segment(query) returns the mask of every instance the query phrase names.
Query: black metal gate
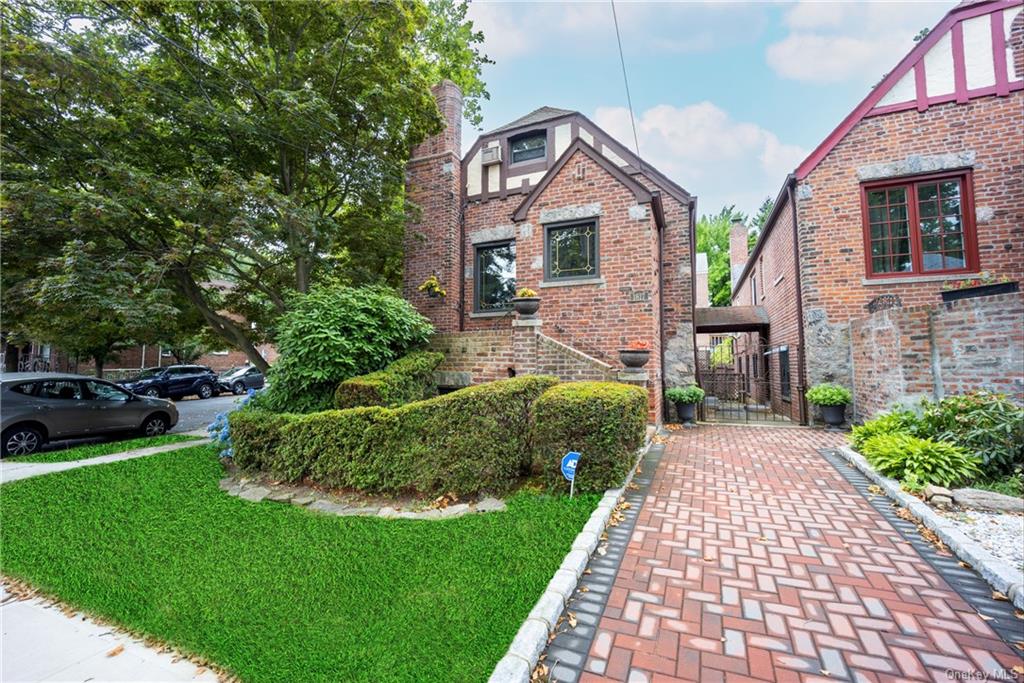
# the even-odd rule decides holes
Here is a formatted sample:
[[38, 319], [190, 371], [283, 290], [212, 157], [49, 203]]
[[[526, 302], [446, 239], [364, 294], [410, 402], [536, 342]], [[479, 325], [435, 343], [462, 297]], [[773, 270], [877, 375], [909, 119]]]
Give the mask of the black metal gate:
[[801, 424], [804, 420], [803, 387], [799, 381], [799, 355], [794, 345], [769, 346], [761, 343], [752, 343], [741, 337], [728, 337], [711, 347], [700, 347], [697, 354], [699, 383], [705, 392], [705, 399], [698, 407], [698, 419], [711, 422], [740, 423], [780, 423]]

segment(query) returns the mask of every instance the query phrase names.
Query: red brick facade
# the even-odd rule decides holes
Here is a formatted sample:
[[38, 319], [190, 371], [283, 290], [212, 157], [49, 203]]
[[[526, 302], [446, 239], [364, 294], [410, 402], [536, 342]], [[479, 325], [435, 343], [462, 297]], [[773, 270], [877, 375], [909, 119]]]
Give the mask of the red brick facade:
[[[758, 290], [755, 303], [768, 309], [770, 346], [800, 344], [802, 331], [805, 385], [833, 381], [853, 388], [860, 397], [870, 384], [880, 396], [858, 400], [862, 416], [902, 397], [937, 391], [929, 379], [931, 351], [922, 356], [905, 337], [899, 346], [907, 352], [889, 356], [884, 355], [898, 340], [885, 337], [896, 332], [874, 326], [867, 307], [880, 296], [906, 311], [907, 322], [899, 327], [922, 335], [920, 326], [909, 322], [939, 303], [943, 285], [980, 276], [1020, 281], [1024, 273], [1024, 84], [1001, 70], [999, 49], [993, 50], [998, 83], [988, 92], [963, 86], [964, 61], [955, 44], [964, 40], [955, 32], [951, 69], [957, 73], [956, 94], [935, 98], [940, 86], [927, 80], [924, 66], [915, 66], [932, 47], [922, 43], [895, 69], [893, 79], [917, 77], [917, 101], [892, 104], [882, 98], [889, 86], [885, 80], [787, 180], [779, 199], [783, 204], [772, 215], [733, 293], [733, 305], [751, 305], [754, 282]], [[922, 178], [960, 176], [968, 268], [959, 272], [874, 274], [869, 267], [865, 188], [878, 183], [910, 183]], [[933, 42], [965, 21], [989, 22], [988, 11], [1003, 12], [1002, 4], [981, 3], [955, 8], [936, 28]], [[999, 384], [982, 371], [976, 375], [955, 371], [945, 393], [1019, 382], [1019, 367], [1006, 365], [999, 371], [1018, 374]], [[871, 356], [861, 345], [869, 336], [880, 343], [876, 364], [902, 373], [903, 383], [867, 378], [858, 364]], [[973, 330], [984, 338], [1003, 339], [1003, 321], [984, 316], [974, 321], [979, 325], [995, 325], [992, 332], [983, 327]], [[794, 263], [791, 194], [795, 196], [800, 264]], [[1020, 31], [1014, 27], [1008, 40], [1016, 61], [1022, 58]], [[1005, 302], [1014, 321], [1024, 324], [1024, 312], [1017, 298]], [[964, 331], [952, 326], [947, 340], [935, 344], [953, 344]], [[992, 34], [997, 37], [1002, 15], [992, 17]], [[915, 270], [920, 270], [921, 242], [916, 242]], [[851, 339], [851, 323], [862, 337]], [[912, 241], [918, 224], [910, 221]], [[976, 260], [970, 256], [976, 239]]]
[[[515, 373], [553, 372], [567, 379], [614, 378], [622, 368], [617, 352], [632, 342], [643, 342], [652, 352], [645, 368], [653, 420], [662, 412], [662, 339], [671, 347], [669, 381], [678, 385], [693, 380], [693, 307], [691, 241], [692, 201], [682, 190], [645, 165], [582, 116], [562, 110], [544, 110], [549, 113], [483, 136], [449, 176], [447, 168], [453, 153], [443, 149], [455, 139], [429, 142], [429, 150], [417, 150], [408, 172], [409, 196], [423, 208], [420, 222], [410, 225], [406, 242], [405, 296], [443, 332], [434, 345], [450, 355], [441, 372], [469, 373], [475, 383]], [[476, 311], [476, 250], [482, 245], [509, 241], [515, 244], [515, 286], [533, 289], [541, 299], [538, 336], [523, 335], [512, 311]], [[550, 279], [545, 270], [546, 226], [568, 221], [594, 221], [597, 234], [597, 274], [582, 280]], [[525, 131], [546, 136], [545, 157], [514, 165], [509, 158], [511, 139]], [[415, 289], [429, 274], [436, 274], [448, 293], [444, 298], [429, 298]], [[497, 165], [480, 163], [481, 147], [496, 146], [504, 156]], [[454, 128], [460, 112], [445, 103], [458, 100], [448, 96], [439, 106]], [[435, 91], [443, 99], [454, 85], [444, 84]], [[495, 337], [477, 338], [482, 331], [490, 331]], [[464, 197], [461, 212], [453, 196]]]

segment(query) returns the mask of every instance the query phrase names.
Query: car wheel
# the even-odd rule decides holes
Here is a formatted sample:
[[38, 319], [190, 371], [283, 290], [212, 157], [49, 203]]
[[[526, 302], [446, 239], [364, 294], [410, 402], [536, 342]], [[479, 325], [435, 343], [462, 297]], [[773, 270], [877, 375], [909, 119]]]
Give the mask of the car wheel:
[[158, 436], [166, 433], [168, 426], [168, 421], [163, 416], [155, 415], [146, 419], [142, 426], [141, 431], [147, 436]]
[[235, 395], [240, 395], [246, 393], [246, 388], [243, 382], [237, 380], [232, 386], [232, 390]]
[[9, 456], [28, 455], [37, 452], [43, 444], [43, 437], [40, 431], [32, 427], [13, 427], [2, 434], [2, 455]]
[[146, 389], [143, 393], [147, 396], [152, 397], [159, 397], [160, 393], [158, 388], [154, 387], [151, 387]]
[[211, 385], [207, 384], [202, 384], [198, 390], [198, 394], [199, 398], [203, 399], [207, 399], [213, 396], [213, 389]]

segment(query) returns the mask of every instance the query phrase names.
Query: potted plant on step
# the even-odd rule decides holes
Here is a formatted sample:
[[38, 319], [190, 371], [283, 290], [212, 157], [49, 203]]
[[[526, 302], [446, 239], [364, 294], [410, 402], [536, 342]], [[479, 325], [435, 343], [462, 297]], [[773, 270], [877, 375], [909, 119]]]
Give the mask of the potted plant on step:
[[701, 388], [695, 385], [690, 385], [685, 387], [674, 387], [666, 390], [666, 399], [675, 404], [680, 423], [691, 424], [695, 421], [695, 406], [705, 398], [705, 392]]
[[981, 278], [970, 279], [947, 283], [943, 287], [941, 295], [944, 302], [956, 301], [962, 299], [1016, 292], [1019, 291], [1019, 284], [1008, 277], [1004, 276], [998, 279], [985, 273]]
[[519, 289], [512, 301], [515, 310], [521, 317], [531, 317], [536, 314], [539, 309], [540, 303], [540, 299], [535, 291], [525, 287]]
[[841, 385], [830, 383], [822, 383], [814, 386], [806, 392], [806, 398], [809, 403], [820, 407], [823, 419], [829, 427], [836, 428], [842, 425], [845, 420], [845, 409], [852, 399], [851, 391]]
[[638, 370], [646, 365], [650, 357], [650, 343], [640, 340], [634, 340], [628, 344], [626, 348], [619, 350], [620, 361], [627, 369]]

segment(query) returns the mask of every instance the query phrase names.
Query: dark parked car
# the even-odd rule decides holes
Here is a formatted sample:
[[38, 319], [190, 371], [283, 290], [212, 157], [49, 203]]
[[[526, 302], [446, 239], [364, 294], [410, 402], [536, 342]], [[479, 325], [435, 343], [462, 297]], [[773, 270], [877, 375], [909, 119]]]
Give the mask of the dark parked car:
[[172, 366], [147, 368], [134, 377], [118, 383], [133, 393], [154, 397], [165, 397], [177, 400], [185, 396], [195, 395], [203, 399], [218, 395], [220, 391], [219, 378], [209, 367], [195, 365], [170, 365]]
[[241, 395], [249, 389], [260, 389], [264, 387], [265, 382], [263, 373], [257, 368], [253, 366], [242, 366], [244, 367], [233, 368], [221, 374], [219, 378], [220, 387], [224, 391], [229, 391], [237, 395]]
[[2, 455], [23, 455], [36, 452], [48, 441], [87, 436], [105, 435], [120, 432], [138, 432], [151, 436], [162, 434], [178, 422], [178, 413], [173, 403], [164, 399], [135, 395], [112, 383], [92, 377], [53, 373], [0, 373], [0, 420]]

